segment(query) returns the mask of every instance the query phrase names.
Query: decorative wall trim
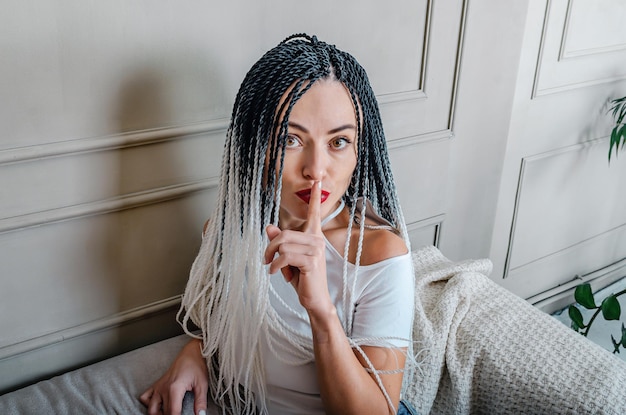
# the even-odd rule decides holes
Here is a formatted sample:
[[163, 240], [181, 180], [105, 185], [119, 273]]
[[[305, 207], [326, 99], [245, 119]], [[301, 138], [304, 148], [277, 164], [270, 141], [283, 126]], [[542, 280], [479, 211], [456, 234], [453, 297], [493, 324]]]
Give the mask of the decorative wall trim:
[[412, 91], [407, 91], [385, 94], [377, 96], [377, 100], [379, 105], [383, 105], [402, 102], [419, 100], [428, 98], [427, 97], [423, 90], [416, 90]]
[[[447, 129], [452, 132], [454, 128], [454, 121], [456, 108], [456, 104], [461, 65], [463, 53], [463, 46], [464, 46], [467, 17], [467, 12], [469, 0], [463, 0], [461, 20], [458, 37], [454, 71], [452, 91], [449, 111], [448, 124]], [[453, 132], [451, 137], [454, 135]]]
[[[619, 52], [626, 50], [626, 43], [622, 44], [618, 44], [607, 46], [578, 50], [570, 51], [563, 55], [562, 60], [565, 60], [575, 58], [600, 54]], [[610, 78], [603, 78], [606, 79], [612, 79]]]
[[[600, 144], [608, 140], [608, 136], [581, 143], [563, 147], [546, 152], [522, 158], [518, 179], [518, 181], [510, 230], [509, 239], [504, 269], [503, 278], [507, 278], [511, 270], [510, 265], [515, 237], [515, 233], [520, 204], [522, 196], [522, 192], [526, 170], [527, 166], [531, 163], [543, 159], [558, 156], [562, 154], [584, 150], [586, 148]], [[514, 269], [520, 268], [525, 265], [521, 265]]]
[[434, 246], [439, 247], [441, 231], [441, 228], [445, 219], [446, 214], [440, 214], [435, 216], [407, 224], [407, 231], [409, 234], [417, 230], [433, 227], [435, 227], [435, 232], [433, 244]]
[[568, 0], [565, 22], [563, 28], [561, 43], [559, 53], [559, 61], [579, 57], [588, 56], [596, 54], [609, 53], [626, 50], [626, 43], [618, 44], [609, 46], [592, 48], [581, 50], [572, 50], [568, 51], [566, 48], [570, 25], [571, 15], [571, 11], [573, 6], [574, 0]]
[[566, 306], [566, 305], [574, 302], [574, 291], [577, 286], [584, 283], [590, 283], [595, 291], [609, 285], [617, 280], [622, 278], [626, 272], [626, 258], [602, 268], [575, 278], [571, 281], [528, 298], [527, 301], [539, 308], [549, 313], [553, 312]]
[[566, 50], [567, 40], [569, 32], [571, 19], [572, 0], [568, 0], [568, 4], [567, 4], [565, 21], [564, 21], [559, 50], [558, 60], [561, 61], [565, 59], [567, 54]]
[[454, 137], [454, 133], [449, 129], [447, 130], [437, 131], [418, 135], [394, 139], [388, 141], [388, 148], [389, 150], [422, 144], [435, 141], [444, 140], [450, 139]]
[[432, 0], [427, 0], [424, 28], [424, 36], [422, 48], [422, 55], [420, 65], [420, 74], [415, 91], [413, 90], [377, 95], [377, 102], [382, 105], [392, 103], [424, 99], [428, 98], [424, 90], [425, 89], [426, 71], [428, 63], [431, 25], [432, 21]]
[[[424, 100], [428, 98], [426, 80], [426, 76], [428, 69], [428, 64], [430, 48], [433, 0], [428, 0], [424, 31], [424, 41], [419, 83], [417, 90], [406, 91], [381, 95], [377, 96], [377, 100], [380, 105], [410, 101]], [[452, 89], [450, 99], [450, 104], [448, 118], [447, 130], [450, 130], [448, 138], [454, 137], [452, 131], [455, 112], [462, 57], [463, 47], [465, 36], [467, 17], [467, 11], [469, 0], [463, 0], [460, 21], [452, 84]], [[436, 132], [424, 135], [437, 134], [441, 134], [441, 130]], [[398, 142], [404, 141], [405, 138], [392, 140]]]
[[8, 218], [0, 220], [0, 234], [48, 224], [66, 221], [85, 217], [105, 214], [162, 202], [183, 197], [196, 192], [218, 187], [219, 183], [218, 177], [209, 179], [163, 187], [124, 195], [108, 199], [42, 211]]
[[[531, 96], [531, 99], [542, 96], [558, 93], [610, 83], [620, 82], [626, 80], [626, 74], [614, 76], [602, 76], [596, 79], [583, 80], [562, 85], [550, 86], [539, 88], [542, 70], [542, 63], [544, 58], [547, 34], [550, 21], [555, 18], [551, 13], [553, 0], [546, 0], [546, 6], [535, 71]], [[558, 51], [555, 51], [557, 60], [557, 64], [574, 57], [581, 57], [595, 54], [619, 51], [626, 49], [626, 45], [620, 45], [596, 48], [577, 52], [565, 52], [565, 45], [571, 10], [572, 0], [568, 0], [566, 14], [563, 20], [564, 22]]]
[[206, 133], [216, 133], [228, 129], [228, 119], [218, 119], [206, 122], [170, 127], [150, 129], [99, 137], [62, 141], [44, 144], [13, 148], [0, 151], [0, 167], [7, 164], [26, 162], [48, 158], [68, 156], [83, 153], [113, 150], [137, 146], [147, 145], [170, 140], [184, 136], [191, 136]]
[[426, 91], [426, 76], [428, 64], [428, 59], [430, 55], [430, 46], [431, 36], [433, 1], [431, 0], [427, 0], [426, 9], [426, 16], [424, 26], [424, 39], [422, 53], [421, 67], [420, 72], [420, 76], [418, 82], [418, 90], [422, 91]]
[[542, 96], [564, 92], [582, 88], [586, 88], [609, 83], [614, 83], [621, 82], [626, 80], [626, 75], [619, 75], [621, 76], [610, 77], [606, 77], [598, 79], [585, 81], [583, 82], [578, 82], [560, 86], [544, 88], [538, 91], [532, 98]]
[[161, 300], [87, 323], [53, 332], [16, 343], [0, 347], [0, 360], [39, 349], [58, 343], [82, 336], [91, 334], [100, 331], [115, 328], [136, 320], [145, 319], [168, 310], [177, 309], [180, 305], [182, 296], [178, 295], [173, 297]]
[[546, 35], [550, 14], [551, 0], [547, 0], [546, 3], [542, 28], [536, 66], [535, 71], [531, 95], [531, 99], [536, 98], [539, 94], [538, 84], [539, 82], [545, 46]]
[[[46, 347], [57, 343], [93, 333], [118, 327], [133, 321], [145, 319], [168, 310], [178, 309], [181, 302], [181, 295], [172, 297], [161, 300], [87, 323], [39, 336], [12, 344], [0, 347], [0, 360]], [[442, 224], [445, 219], [445, 213], [407, 224], [407, 232], [435, 226], [435, 239], [432, 244], [439, 247], [440, 232]]]

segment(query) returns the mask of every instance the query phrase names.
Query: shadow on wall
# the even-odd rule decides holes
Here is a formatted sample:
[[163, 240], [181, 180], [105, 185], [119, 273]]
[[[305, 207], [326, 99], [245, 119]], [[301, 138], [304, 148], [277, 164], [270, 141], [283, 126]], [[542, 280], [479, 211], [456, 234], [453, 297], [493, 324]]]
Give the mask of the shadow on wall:
[[107, 261], [111, 263], [110, 283], [117, 288], [119, 313], [141, 310], [139, 318], [133, 318], [116, 328], [118, 352], [131, 349], [178, 334], [182, 332], [174, 317], [178, 307], [173, 299], [183, 291], [189, 269], [199, 245], [199, 224], [195, 222], [188, 198], [167, 198], [167, 188], [186, 176], [186, 161], [181, 149], [184, 144], [180, 137], [152, 140], [149, 129], [171, 125], [174, 118], [170, 89], [176, 82], [154, 68], [145, 68], [134, 72], [123, 81], [118, 92], [117, 106], [113, 109], [119, 133], [131, 138], [139, 132], [148, 136], [148, 143], [115, 150], [118, 166], [117, 195], [124, 198], [124, 208], [110, 215], [106, 237]]

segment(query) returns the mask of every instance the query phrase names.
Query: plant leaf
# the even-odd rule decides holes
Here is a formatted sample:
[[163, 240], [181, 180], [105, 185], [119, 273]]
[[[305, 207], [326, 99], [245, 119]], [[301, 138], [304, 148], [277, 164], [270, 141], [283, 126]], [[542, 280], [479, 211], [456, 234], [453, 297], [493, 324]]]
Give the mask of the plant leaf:
[[625, 328], [624, 323], [622, 323], [622, 333], [621, 342], [622, 346], [626, 348], [626, 326]]
[[579, 331], [581, 329], [585, 327], [582, 314], [579, 309], [575, 306], [574, 305], [570, 305], [568, 310], [568, 314], [570, 318], [572, 321], [572, 327], [575, 331]]
[[603, 316], [606, 320], [619, 320], [621, 312], [621, 308], [619, 302], [614, 294], [612, 294], [604, 299], [601, 305], [602, 312]]
[[619, 144], [620, 140], [622, 141], [622, 148], [623, 150], [625, 143], [626, 145], [626, 124], [623, 124], [617, 134], [617, 143], [615, 144]]
[[612, 154], [613, 147], [616, 147], [616, 157], [618, 152], [617, 149], [618, 142], [617, 131], [618, 127], [614, 127], [611, 132], [610, 141], [610, 143], [608, 157], [609, 162], [610, 162]]
[[626, 98], [626, 97], [622, 97], [611, 102], [615, 105], [612, 109], [613, 113], [613, 118], [615, 118], [617, 124], [623, 123], [622, 122], [626, 114], [626, 100], [623, 99]]
[[620, 353], [619, 349], [620, 345], [620, 343], [615, 340], [612, 334], [611, 337], [611, 338], [614, 348], [613, 354]]
[[580, 285], [576, 287], [575, 292], [575, 300], [581, 305], [587, 309], [594, 309], [598, 308], [595, 303], [591, 287], [589, 283], [585, 283]]

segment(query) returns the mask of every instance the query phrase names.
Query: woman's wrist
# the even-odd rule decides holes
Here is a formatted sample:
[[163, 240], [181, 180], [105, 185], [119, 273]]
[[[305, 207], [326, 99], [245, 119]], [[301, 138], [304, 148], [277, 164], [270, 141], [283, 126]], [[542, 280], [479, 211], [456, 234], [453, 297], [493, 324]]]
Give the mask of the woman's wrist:
[[334, 332], [337, 332], [343, 334], [343, 329], [339, 320], [335, 306], [330, 303], [330, 306], [321, 310], [309, 311], [309, 320], [310, 320], [313, 338], [314, 343], [326, 343], [330, 341]]

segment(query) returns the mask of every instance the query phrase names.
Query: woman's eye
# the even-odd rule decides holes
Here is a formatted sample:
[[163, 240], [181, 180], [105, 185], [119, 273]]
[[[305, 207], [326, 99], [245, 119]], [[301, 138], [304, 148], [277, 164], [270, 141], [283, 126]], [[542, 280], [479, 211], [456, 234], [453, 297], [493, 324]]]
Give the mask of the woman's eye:
[[348, 146], [351, 142], [351, 141], [344, 137], [339, 137], [341, 138], [337, 138], [333, 139], [330, 143], [330, 146], [334, 149], [342, 149]]
[[296, 136], [290, 135], [289, 134], [286, 138], [285, 145], [287, 147], [295, 147], [299, 145], [299, 141]]

